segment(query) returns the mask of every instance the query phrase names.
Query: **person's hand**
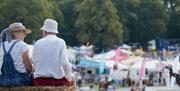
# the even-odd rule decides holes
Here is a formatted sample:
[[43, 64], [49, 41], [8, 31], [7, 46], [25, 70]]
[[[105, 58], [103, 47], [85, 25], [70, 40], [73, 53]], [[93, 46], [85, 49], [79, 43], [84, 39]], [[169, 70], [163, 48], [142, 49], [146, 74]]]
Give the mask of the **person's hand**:
[[70, 82], [72, 82], [72, 77], [66, 77], [66, 79]]
[[74, 74], [73, 75], [72, 73], [70, 77], [66, 77], [66, 79], [70, 82], [75, 82], [76, 80]]

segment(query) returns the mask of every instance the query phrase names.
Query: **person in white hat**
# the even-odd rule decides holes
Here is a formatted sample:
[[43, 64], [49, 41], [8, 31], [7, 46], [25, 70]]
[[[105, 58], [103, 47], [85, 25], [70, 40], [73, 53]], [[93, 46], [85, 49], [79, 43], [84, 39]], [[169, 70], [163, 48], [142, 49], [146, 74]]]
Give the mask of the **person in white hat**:
[[[29, 49], [27, 43], [26, 43], [23, 41], [27, 34], [31, 33], [31, 31], [25, 28], [25, 27], [22, 23], [18, 22], [11, 24], [10, 26], [2, 31], [0, 37], [0, 86], [6, 86], [10, 87], [15, 86], [19, 86], [30, 85], [32, 82], [32, 78], [31, 73], [33, 69], [33, 68], [30, 57], [29, 56]], [[2, 39], [3, 41], [4, 34], [6, 37], [6, 41], [3, 42]]]
[[34, 65], [35, 69], [34, 73], [34, 77], [33, 82], [35, 86], [62, 86], [66, 85], [67, 86], [71, 86], [72, 78], [72, 66], [68, 59], [67, 54], [66, 44], [64, 40], [60, 38], [59, 38], [55, 35], [58, 34], [58, 23], [54, 20], [50, 19], [46, 19], [42, 28], [40, 29], [43, 30], [43, 38], [39, 39], [35, 44], [33, 50], [32, 58]]

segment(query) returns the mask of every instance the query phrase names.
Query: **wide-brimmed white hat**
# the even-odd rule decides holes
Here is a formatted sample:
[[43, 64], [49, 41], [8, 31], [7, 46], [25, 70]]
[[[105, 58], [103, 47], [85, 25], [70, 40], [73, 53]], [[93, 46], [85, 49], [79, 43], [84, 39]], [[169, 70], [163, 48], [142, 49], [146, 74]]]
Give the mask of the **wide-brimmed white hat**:
[[26, 33], [27, 34], [31, 33], [31, 30], [30, 29], [26, 29], [26, 28], [21, 22], [17, 22], [15, 23], [11, 23], [13, 24], [9, 25], [9, 28], [11, 32], [16, 31], [24, 30]]
[[44, 24], [42, 28], [41, 29], [41, 30], [52, 33], [58, 33], [58, 24], [55, 20], [51, 19], [46, 19], [44, 22]]

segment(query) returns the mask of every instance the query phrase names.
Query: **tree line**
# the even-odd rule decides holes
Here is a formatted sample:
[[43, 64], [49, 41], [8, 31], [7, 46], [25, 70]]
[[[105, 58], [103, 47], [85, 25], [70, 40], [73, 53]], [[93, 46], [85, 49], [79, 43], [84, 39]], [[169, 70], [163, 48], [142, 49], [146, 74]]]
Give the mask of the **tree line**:
[[43, 24], [43, 21], [47, 18], [51, 18], [56, 20], [59, 24], [59, 30], [60, 34], [58, 36], [62, 37], [66, 41], [68, 45], [73, 46], [82, 44], [86, 42], [90, 42], [96, 46], [98, 51], [100, 51], [103, 49], [107, 49], [112, 47], [115, 45], [119, 45], [123, 43], [139, 43], [145, 46], [149, 40], [158, 38], [169, 39], [176, 39], [180, 38], [180, 0], [0, 0], [0, 30], [4, 29], [10, 24], [14, 22], [22, 22], [28, 28], [32, 30], [32, 34], [27, 37], [25, 41], [31, 44], [35, 40], [42, 38], [40, 28]]

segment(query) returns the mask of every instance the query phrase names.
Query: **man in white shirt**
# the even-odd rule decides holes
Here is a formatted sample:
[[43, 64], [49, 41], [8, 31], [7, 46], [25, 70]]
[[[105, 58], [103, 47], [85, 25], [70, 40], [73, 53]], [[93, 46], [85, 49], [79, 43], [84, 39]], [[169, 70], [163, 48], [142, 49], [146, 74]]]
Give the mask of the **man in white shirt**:
[[67, 86], [71, 86], [72, 78], [72, 66], [68, 59], [67, 54], [66, 44], [64, 40], [60, 38], [59, 39], [56, 35], [58, 32], [58, 23], [54, 20], [50, 19], [46, 19], [44, 22], [44, 26], [40, 29], [43, 30], [43, 38], [39, 40], [35, 43], [33, 51], [32, 58], [34, 65], [35, 70], [34, 73], [34, 79], [33, 81], [35, 86], [61, 86], [65, 85]]

